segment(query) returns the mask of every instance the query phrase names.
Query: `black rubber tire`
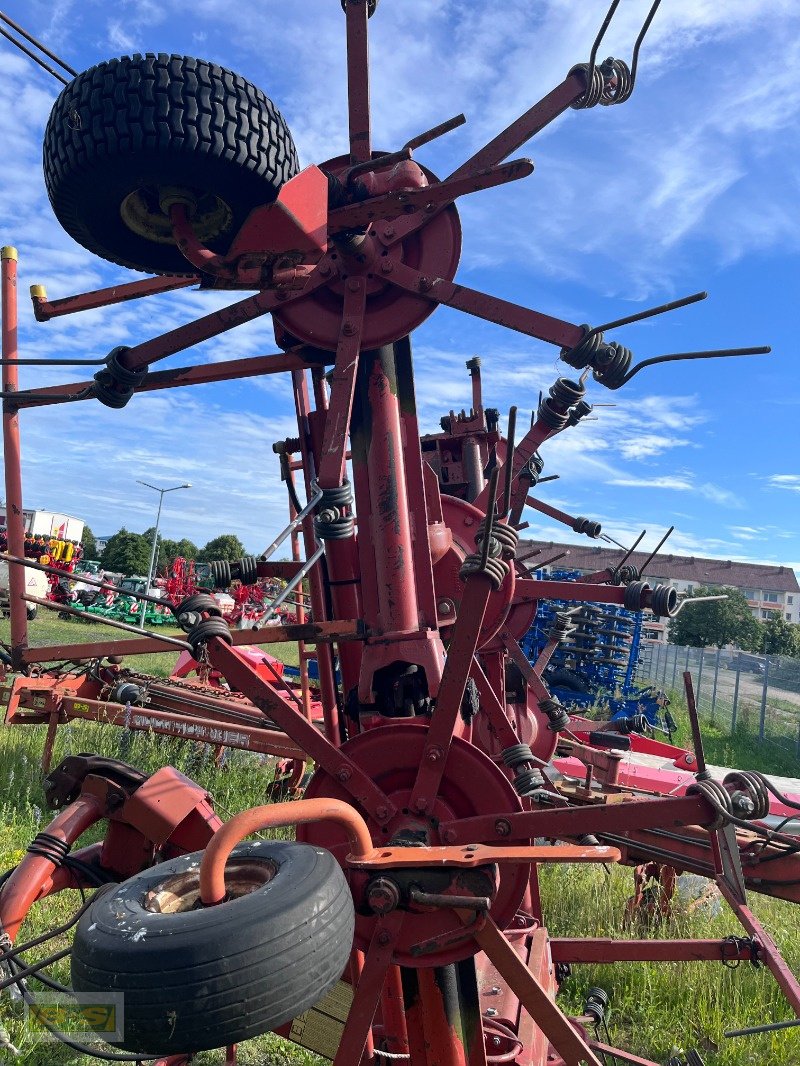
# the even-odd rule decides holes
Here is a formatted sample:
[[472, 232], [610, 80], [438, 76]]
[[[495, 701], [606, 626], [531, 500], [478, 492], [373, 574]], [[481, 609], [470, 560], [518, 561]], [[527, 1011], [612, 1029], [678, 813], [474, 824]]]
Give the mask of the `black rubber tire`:
[[140, 873], [99, 897], [79, 921], [71, 951], [72, 986], [80, 993], [119, 992], [124, 995], [124, 1038], [114, 1046], [146, 1055], [207, 1050], [246, 1040], [274, 1029], [318, 1002], [337, 982], [347, 964], [353, 941], [354, 911], [350, 890], [335, 857], [325, 849], [292, 842], [258, 841], [238, 845], [232, 857], [271, 864], [277, 870], [266, 886], [215, 907], [162, 915], [143, 909], [144, 896], [168, 877], [191, 870], [196, 874], [201, 852], [183, 856]]
[[107, 60], [80, 74], [62, 90], [51, 111], [45, 133], [43, 155], [45, 183], [57, 220], [76, 241], [108, 261], [155, 274], [196, 274], [172, 241], [158, 243], [134, 232], [123, 220], [120, 206], [136, 189], [187, 188], [218, 197], [231, 209], [218, 235], [204, 240], [212, 250], [224, 253], [252, 208], [274, 200], [280, 187], [299, 171], [294, 141], [279, 111], [263, 92], [240, 76], [214, 64], [185, 56], [147, 53]]
[[36, 618], [38, 611], [38, 606], [34, 604], [27, 604], [26, 607], [26, 616], [28, 621], [32, 621]]
[[552, 684], [558, 687], [581, 694], [585, 694], [589, 691], [587, 683], [578, 673], [566, 667], [556, 667], [549, 676], [548, 679]]

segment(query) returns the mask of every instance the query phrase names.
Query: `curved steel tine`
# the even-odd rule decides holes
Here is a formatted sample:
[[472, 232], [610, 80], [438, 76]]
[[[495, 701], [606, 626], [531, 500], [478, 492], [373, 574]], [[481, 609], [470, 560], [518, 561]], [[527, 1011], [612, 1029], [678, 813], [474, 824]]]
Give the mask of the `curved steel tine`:
[[502, 517], [508, 516], [511, 505], [511, 493], [513, 473], [513, 461], [515, 445], [515, 434], [517, 407], [513, 405], [509, 411], [507, 437], [507, 451], [505, 463], [504, 484], [504, 492], [502, 505], [500, 513]]
[[630, 96], [635, 86], [636, 76], [638, 64], [639, 52], [644, 39], [649, 29], [655, 15], [660, 5], [661, 0], [654, 0], [650, 10], [634, 46], [631, 67], [631, 79]]
[[495, 507], [496, 503], [499, 473], [499, 468], [495, 466], [490, 475], [484, 534], [481, 549], [481, 568], [485, 569], [488, 562], [492, 531], [495, 520]]
[[643, 320], [704, 300], [708, 297], [708, 293], [703, 291], [642, 311], [593, 327], [586, 333], [584, 340], [598, 333]]
[[675, 527], [671, 525], [650, 555], [639, 570], [640, 577], [642, 576], [645, 570], [650, 564], [660, 550], [663, 545], [672, 533]]
[[619, 384], [626, 384], [633, 376], [646, 367], [666, 362], [691, 360], [768, 354], [772, 351], [771, 346], [754, 347], [679, 353], [674, 353], [644, 360], [631, 369]]
[[617, 8], [619, 4], [620, 0], [612, 0], [612, 2], [593, 44], [588, 65], [586, 90], [588, 92], [592, 84], [596, 63], [597, 51]]

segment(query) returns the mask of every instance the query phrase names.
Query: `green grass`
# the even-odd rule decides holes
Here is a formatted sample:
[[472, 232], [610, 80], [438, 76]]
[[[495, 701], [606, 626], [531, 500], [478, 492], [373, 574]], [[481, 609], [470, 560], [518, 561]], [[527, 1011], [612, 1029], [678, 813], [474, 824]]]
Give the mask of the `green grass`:
[[[771, 975], [744, 964], [734, 972], [715, 964], [577, 966], [563, 988], [561, 1004], [579, 1014], [588, 988], [597, 984], [611, 993], [611, 1039], [639, 1054], [664, 1063], [675, 1048], [698, 1047], [708, 1066], [795, 1066], [800, 1062], [800, 1030], [726, 1042], [722, 1029], [792, 1017]], [[230, 751], [223, 769], [216, 768], [208, 750], [191, 743], [80, 722], [59, 728], [54, 760], [74, 751], [92, 751], [120, 758], [120, 742], [125, 737], [124, 759], [149, 773], [169, 762], [209, 790], [222, 817], [264, 802], [266, 788], [272, 776], [271, 761], [246, 752]], [[644, 936], [715, 937], [742, 933], [731, 913], [690, 915], [679, 906], [672, 920], [650, 929], [624, 930], [622, 916], [632, 885], [629, 869], [542, 867], [542, 898], [546, 922], [552, 936]], [[44, 727], [0, 728], [0, 872], [19, 861], [29, 840], [47, 824], [39, 769]], [[0, 996], [0, 1020], [22, 1052], [20, 1066], [88, 1066], [96, 1060], [77, 1055], [55, 1043], [39, 1041], [25, 1028], [21, 1013], [6, 996]], [[794, 972], [800, 968], [800, 912], [795, 906], [753, 895], [750, 904], [777, 941]], [[316, 1066], [320, 1060], [277, 1037], [269, 1036], [244, 1044], [239, 1051], [241, 1066]], [[708, 760], [734, 766], [755, 766], [762, 752], [742, 738], [726, 738], [704, 724]], [[79, 901], [77, 893], [67, 892], [35, 906], [20, 935], [33, 936], [70, 916]], [[96, 639], [95, 626], [57, 621], [55, 626], [37, 619], [31, 630], [49, 640]], [[223, 1054], [212, 1052], [197, 1056], [195, 1066], [221, 1066]], [[150, 669], [168, 673], [174, 653], [153, 657]], [[68, 980], [68, 964], [62, 961], [51, 970], [58, 979]], [[294, 649], [294, 645], [272, 646], [276, 654]], [[67, 946], [68, 934], [52, 946]], [[678, 698], [672, 708], [683, 718]], [[681, 741], [689, 734], [683, 719]]]

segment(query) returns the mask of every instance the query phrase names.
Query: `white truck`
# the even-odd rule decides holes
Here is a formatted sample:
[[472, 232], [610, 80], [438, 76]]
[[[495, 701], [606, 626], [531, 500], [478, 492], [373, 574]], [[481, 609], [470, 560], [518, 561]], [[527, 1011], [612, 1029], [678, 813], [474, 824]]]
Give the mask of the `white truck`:
[[[39, 598], [47, 598], [49, 587], [47, 575], [41, 571], [25, 568], [26, 583], [25, 587], [26, 593]], [[0, 561], [0, 614], [9, 614], [9, 589], [8, 572], [10, 564]], [[37, 615], [37, 604], [26, 604], [28, 617], [31, 621]]]
[[[61, 513], [42, 510], [31, 510], [23, 509], [23, 516], [25, 532], [34, 536], [39, 535], [49, 538], [54, 537], [61, 540], [78, 542], [82, 540], [85, 523], [80, 519]], [[6, 527], [6, 510], [4, 504], [0, 504], [0, 527]]]

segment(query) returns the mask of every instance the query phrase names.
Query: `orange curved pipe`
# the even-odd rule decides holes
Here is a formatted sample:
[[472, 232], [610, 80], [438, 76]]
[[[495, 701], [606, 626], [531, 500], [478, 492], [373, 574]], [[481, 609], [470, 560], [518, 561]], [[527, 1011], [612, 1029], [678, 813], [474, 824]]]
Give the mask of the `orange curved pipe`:
[[[27, 853], [3, 887], [0, 897], [0, 923], [13, 941], [32, 904], [41, 897], [49, 894], [56, 865], [45, 857]], [[105, 816], [99, 804], [94, 798], [81, 796], [56, 816], [46, 829], [47, 833], [72, 844], [90, 827]]]
[[332, 799], [305, 799], [287, 803], [261, 806], [242, 812], [231, 819], [213, 837], [205, 849], [200, 868], [200, 894], [203, 904], [212, 905], [222, 902], [225, 897], [225, 867], [234, 847], [249, 835], [260, 830], [324, 821], [335, 821], [347, 831], [352, 856], [360, 859], [368, 858], [375, 850], [365, 821], [355, 809], [345, 802]]

